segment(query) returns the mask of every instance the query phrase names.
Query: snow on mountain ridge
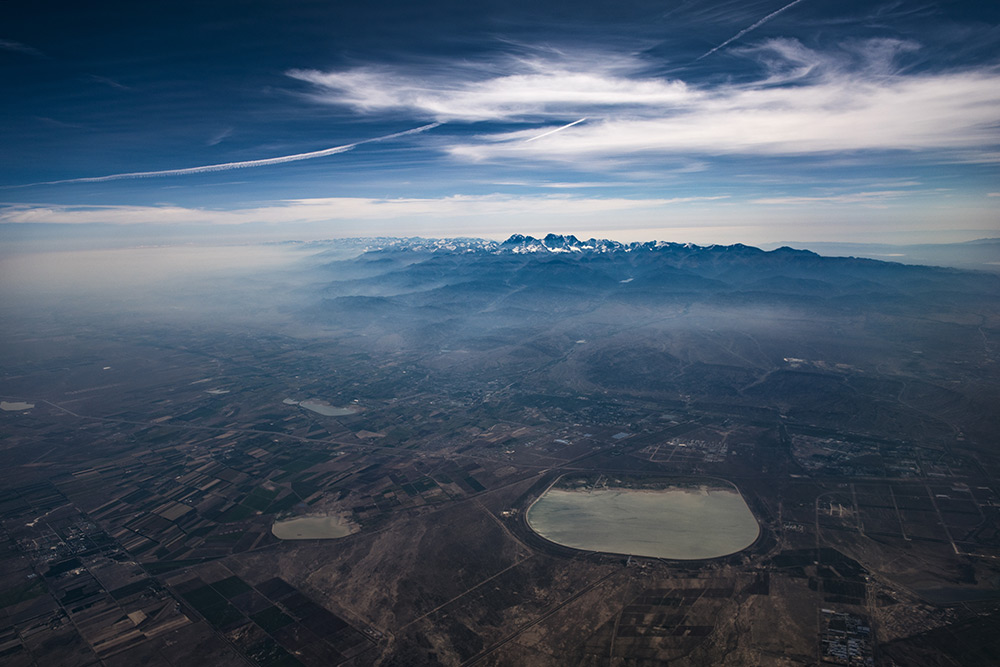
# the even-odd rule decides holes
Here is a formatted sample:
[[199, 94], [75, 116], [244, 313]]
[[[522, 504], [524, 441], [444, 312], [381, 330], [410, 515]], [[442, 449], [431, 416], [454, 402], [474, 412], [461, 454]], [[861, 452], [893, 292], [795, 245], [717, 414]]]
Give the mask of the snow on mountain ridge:
[[550, 234], [541, 239], [526, 235], [514, 234], [502, 242], [477, 238], [370, 237], [310, 243], [316, 245], [331, 243], [354, 245], [366, 252], [478, 253], [487, 254], [571, 254], [575, 255], [644, 252], [673, 252], [689, 255], [704, 253], [715, 254], [749, 255], [779, 253], [814, 255], [811, 251], [793, 249], [784, 247], [769, 251], [742, 244], [701, 246], [690, 243], [680, 243], [655, 240], [651, 241], [623, 243], [613, 240], [591, 238], [583, 242], [573, 235]]

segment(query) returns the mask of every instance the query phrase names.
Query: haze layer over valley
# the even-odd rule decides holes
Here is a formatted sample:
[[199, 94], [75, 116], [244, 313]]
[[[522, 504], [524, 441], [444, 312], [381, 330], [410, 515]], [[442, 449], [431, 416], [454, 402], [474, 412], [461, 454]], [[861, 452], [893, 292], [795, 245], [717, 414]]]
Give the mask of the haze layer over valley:
[[[58, 263], [23, 254], [0, 259], [3, 468], [0, 478], [5, 536], [1, 609], [11, 629], [4, 651], [14, 664], [169, 663], [351, 665], [433, 664], [634, 664], [650, 659], [689, 664], [803, 664], [836, 659], [843, 644], [886, 664], [932, 655], [943, 664], [972, 664], [992, 652], [992, 634], [979, 631], [997, 616], [1000, 544], [998, 471], [1000, 275], [821, 255], [801, 250], [657, 242], [637, 243], [514, 235], [507, 240], [378, 238], [217, 248], [171, 247], [64, 253]], [[526, 508], [563, 477], [600, 496], [624, 489], [736, 487], [760, 528], [751, 546], [719, 559], [672, 560], [566, 548], [534, 532], [525, 520]]]

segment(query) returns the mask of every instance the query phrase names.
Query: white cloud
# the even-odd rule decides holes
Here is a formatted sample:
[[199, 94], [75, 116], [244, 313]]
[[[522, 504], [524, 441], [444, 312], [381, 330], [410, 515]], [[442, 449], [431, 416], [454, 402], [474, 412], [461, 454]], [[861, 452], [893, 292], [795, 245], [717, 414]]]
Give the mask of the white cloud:
[[938, 205], [917, 193], [914, 197], [860, 193], [852, 206], [848, 195], [820, 195], [843, 205], [817, 205], [816, 198], [776, 198], [771, 203], [761, 199], [748, 207], [741, 199], [724, 195], [637, 199], [573, 195], [493, 195], [406, 199], [332, 198], [279, 201], [230, 211], [169, 205], [147, 206], [64, 206], [37, 204], [11, 204], [0, 208], [0, 223], [39, 223], [149, 225], [165, 235], [167, 226], [176, 225], [188, 239], [191, 225], [201, 227], [206, 236], [256, 239], [323, 238], [350, 236], [487, 236], [500, 239], [514, 233], [541, 235], [551, 232], [627, 240], [665, 239], [701, 243], [765, 243], [780, 240], [854, 240], [922, 242], [967, 240], [996, 234], [996, 209], [985, 202], [961, 199]]
[[12, 204], [0, 210], [0, 223], [125, 224], [205, 224], [228, 225], [248, 223], [286, 224], [334, 221], [435, 219], [446, 218], [478, 219], [527, 215], [544, 215], [564, 217], [643, 211], [656, 212], [677, 205], [725, 199], [727, 195], [642, 199], [581, 197], [561, 195], [539, 196], [494, 195], [473, 196], [459, 195], [437, 198], [372, 199], [368, 198], [325, 198], [290, 200], [245, 209], [221, 210], [164, 205], [152, 206], [65, 206]]
[[[880, 82], [837, 78], [806, 86], [753, 88], [738, 87], [716, 90], [710, 95], [702, 95], [684, 108], [658, 118], [612, 117], [578, 126], [531, 144], [522, 143], [531, 133], [517, 132], [491, 135], [450, 148], [452, 155], [475, 160], [511, 157], [571, 160], [581, 157], [613, 157], [632, 154], [759, 154], [780, 156], [859, 151], [961, 151], [965, 162], [973, 159], [979, 148], [1000, 143], [997, 126], [1000, 121], [1000, 76], [990, 73], [961, 73], [896, 79]], [[995, 155], [979, 154], [982, 161], [992, 161]]]
[[794, 205], [823, 203], [830, 204], [859, 204], [875, 206], [882, 206], [888, 201], [905, 197], [912, 197], [916, 192], [903, 190], [885, 190], [883, 191], [870, 191], [830, 195], [808, 196], [782, 196], [753, 199], [749, 203], [761, 205]]
[[555, 60], [519, 60], [509, 66], [517, 69], [516, 73], [498, 74], [479, 68], [463, 69], [460, 65], [448, 72], [423, 74], [385, 68], [364, 67], [341, 72], [322, 72], [314, 70], [294, 70], [288, 73], [292, 77], [313, 84], [319, 91], [312, 96], [318, 101], [351, 107], [362, 112], [405, 110], [425, 115], [441, 121], [518, 120], [541, 116], [559, 116], [573, 109], [594, 110], [629, 107], [666, 107], [689, 104], [700, 95], [680, 80], [641, 79], [628, 76], [625, 65], [632, 69], [637, 63], [616, 58], [602, 58], [597, 63], [561, 58]]
[[359, 68], [340, 72], [294, 71], [289, 75], [315, 85], [315, 99], [369, 113], [403, 111], [444, 121], [567, 121], [584, 115], [588, 121], [545, 136], [538, 129], [510, 132], [485, 132], [445, 148], [455, 158], [480, 161], [504, 159], [564, 161], [622, 159], [646, 155], [749, 155], [798, 156], [860, 151], [903, 151], [933, 153], [934, 159], [955, 162], [995, 162], [1000, 141], [1000, 73], [995, 68], [915, 74], [904, 73], [895, 61], [918, 45], [888, 38], [847, 43], [834, 53], [820, 53], [786, 38], [737, 51], [763, 64], [767, 73], [754, 83], [694, 85], [681, 80], [649, 76], [639, 60], [595, 54], [515, 61], [501, 74], [494, 68], [460, 66], [428, 74], [383, 68]]

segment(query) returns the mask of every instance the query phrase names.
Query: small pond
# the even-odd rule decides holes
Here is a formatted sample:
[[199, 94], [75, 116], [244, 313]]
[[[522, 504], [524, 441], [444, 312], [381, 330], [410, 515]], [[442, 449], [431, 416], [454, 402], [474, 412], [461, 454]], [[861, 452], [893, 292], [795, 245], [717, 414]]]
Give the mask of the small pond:
[[272, 533], [281, 540], [335, 539], [344, 537], [358, 531], [358, 526], [340, 515], [309, 515], [285, 519], [276, 521], [272, 526]]

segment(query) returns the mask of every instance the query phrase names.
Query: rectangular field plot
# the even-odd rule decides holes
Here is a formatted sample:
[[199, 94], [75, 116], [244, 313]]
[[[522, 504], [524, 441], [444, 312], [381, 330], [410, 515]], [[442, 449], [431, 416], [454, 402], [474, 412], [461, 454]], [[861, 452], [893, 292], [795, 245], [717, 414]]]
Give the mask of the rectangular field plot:
[[902, 534], [901, 526], [898, 514], [894, 508], [864, 506], [860, 506], [861, 524], [865, 533], [876, 533], [894, 535], [898, 536]]
[[899, 490], [898, 486], [895, 490], [895, 501], [900, 510], [907, 510], [930, 511], [934, 511], [934, 504], [924, 488], [915, 489], [911, 487], [903, 490]]
[[901, 510], [900, 514], [903, 519], [903, 527], [907, 536], [913, 538], [947, 541], [948, 537], [938, 518], [937, 513], [932, 511]]

